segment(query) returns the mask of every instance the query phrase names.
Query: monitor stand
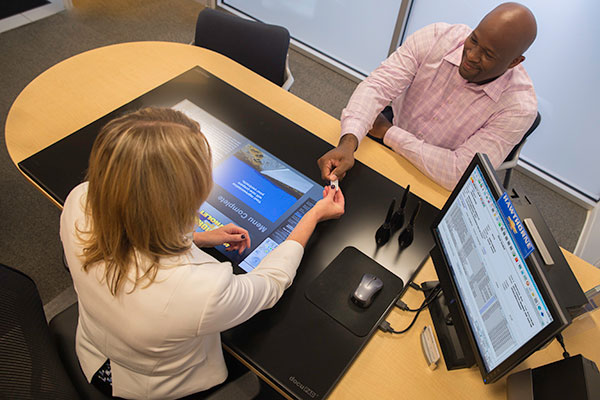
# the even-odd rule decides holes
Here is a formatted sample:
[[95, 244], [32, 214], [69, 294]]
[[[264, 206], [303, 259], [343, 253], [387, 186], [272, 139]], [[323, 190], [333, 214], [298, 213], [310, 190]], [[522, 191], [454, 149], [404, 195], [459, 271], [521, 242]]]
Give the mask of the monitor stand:
[[[451, 370], [471, 367], [476, 362], [470, 346], [462, 346], [461, 343], [468, 343], [468, 338], [460, 333], [461, 329], [457, 327], [452, 319], [451, 314], [442, 290], [440, 294], [428, 306], [435, 330], [444, 358], [447, 369]], [[438, 281], [423, 282], [421, 287], [427, 299], [430, 294], [438, 284]]]

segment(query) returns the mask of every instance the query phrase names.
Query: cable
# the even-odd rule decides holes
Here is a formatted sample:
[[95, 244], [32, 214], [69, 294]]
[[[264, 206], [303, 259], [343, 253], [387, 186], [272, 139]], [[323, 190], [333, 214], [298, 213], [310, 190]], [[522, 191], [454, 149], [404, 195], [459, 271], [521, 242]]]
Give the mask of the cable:
[[565, 359], [570, 357], [570, 355], [567, 351], [564, 342], [564, 338], [563, 340], [562, 334], [559, 333], [556, 337], [557, 340], [563, 349], [563, 358], [565, 358]]
[[[422, 303], [420, 307], [416, 309], [411, 309], [406, 303], [399, 299], [395, 304], [398, 307], [404, 311], [414, 312], [418, 312], [429, 306], [441, 293], [441, 288], [439, 284], [433, 288], [430, 293], [426, 297], [424, 303]], [[418, 290], [425, 291], [419, 288]]]
[[408, 331], [415, 323], [421, 311], [427, 307], [441, 292], [441, 287], [438, 285], [426, 296], [421, 305], [418, 309], [414, 310], [409, 310], [415, 312], [415, 316], [409, 325], [405, 329], [398, 331], [394, 330], [389, 322], [384, 320], [380, 324], [378, 328], [382, 331], [387, 333], [387, 332], [395, 334], [402, 334]]
[[390, 323], [388, 321], [384, 321], [380, 324], [378, 328], [384, 332], [387, 332], [395, 334], [402, 334], [406, 332], [413, 326], [417, 319], [419, 314], [420, 314], [420, 311], [417, 311], [411, 323], [404, 329], [400, 331], [396, 331], [392, 328]]
[[441, 293], [441, 289], [438, 287], [434, 289], [434, 290], [431, 294], [431, 295], [427, 300], [427, 297], [425, 301], [419, 308], [415, 309], [412, 309], [408, 307], [408, 305], [401, 300], [398, 300], [395, 305], [404, 311], [415, 312], [419, 312], [428, 307]]

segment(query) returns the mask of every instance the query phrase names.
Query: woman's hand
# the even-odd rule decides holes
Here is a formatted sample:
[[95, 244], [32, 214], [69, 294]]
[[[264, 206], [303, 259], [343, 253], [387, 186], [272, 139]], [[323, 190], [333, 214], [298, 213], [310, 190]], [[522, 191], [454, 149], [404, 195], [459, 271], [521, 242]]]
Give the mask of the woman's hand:
[[296, 241], [305, 247], [316, 226], [319, 222], [331, 219], [337, 219], [343, 215], [345, 206], [345, 200], [341, 190], [332, 188], [328, 186], [323, 189], [323, 199], [319, 200], [301, 219], [298, 224], [288, 237], [288, 240]]
[[193, 237], [194, 244], [199, 247], [212, 247], [227, 243], [229, 246], [225, 248], [228, 251], [238, 250], [240, 255], [245, 249], [250, 247], [251, 243], [248, 231], [231, 223], [216, 229], [204, 232], [194, 232]]
[[320, 222], [331, 219], [338, 219], [344, 214], [345, 208], [345, 200], [342, 192], [340, 189], [336, 190], [330, 186], [326, 186], [323, 191], [323, 199], [319, 200], [308, 213], [314, 213], [318, 222]]

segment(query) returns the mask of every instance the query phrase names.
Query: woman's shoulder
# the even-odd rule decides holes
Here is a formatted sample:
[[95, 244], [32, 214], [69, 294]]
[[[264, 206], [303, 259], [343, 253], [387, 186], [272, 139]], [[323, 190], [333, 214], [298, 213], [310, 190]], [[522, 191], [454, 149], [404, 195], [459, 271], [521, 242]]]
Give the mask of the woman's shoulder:
[[71, 190], [65, 200], [63, 207], [63, 213], [70, 211], [74, 211], [78, 209], [83, 210], [84, 207], [89, 184], [89, 182], [85, 182], [81, 183]]
[[89, 186], [89, 182], [88, 181], [84, 181], [73, 188], [69, 193], [67, 197], [67, 201], [69, 198], [80, 197], [86, 194]]
[[85, 211], [85, 206], [88, 187], [88, 182], [83, 182], [71, 190], [64, 203], [60, 219], [61, 227], [61, 236], [63, 229], [67, 229], [69, 232], [73, 232], [73, 228], [77, 223], [79, 229], [85, 229], [85, 227], [78, 225], [86, 224]]

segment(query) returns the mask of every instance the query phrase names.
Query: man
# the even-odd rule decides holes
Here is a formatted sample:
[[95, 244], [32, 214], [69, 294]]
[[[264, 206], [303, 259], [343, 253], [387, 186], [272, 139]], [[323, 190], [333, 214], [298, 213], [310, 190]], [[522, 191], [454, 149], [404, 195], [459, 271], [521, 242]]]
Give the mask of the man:
[[[317, 160], [324, 180], [342, 179], [354, 163], [354, 152], [366, 134], [380, 141], [410, 161], [428, 176], [448, 190], [454, 187], [476, 152], [486, 153], [495, 167], [500, 165], [532, 124], [537, 114], [537, 101], [531, 80], [521, 64], [525, 58], [523, 54], [535, 39], [537, 28], [535, 18], [529, 9], [517, 3], [503, 3], [487, 14], [474, 31], [464, 25], [432, 24], [416, 32], [357, 87], [341, 116], [341, 136], [338, 146]], [[393, 123], [380, 113], [391, 101]]]

